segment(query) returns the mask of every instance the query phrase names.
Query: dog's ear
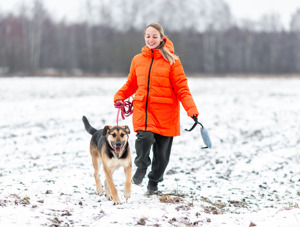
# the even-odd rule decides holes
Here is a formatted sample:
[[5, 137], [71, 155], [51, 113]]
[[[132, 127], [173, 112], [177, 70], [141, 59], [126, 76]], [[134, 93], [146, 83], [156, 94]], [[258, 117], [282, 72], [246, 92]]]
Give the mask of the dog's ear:
[[105, 136], [109, 133], [109, 131], [111, 128], [111, 126], [106, 126], [103, 128], [102, 135]]
[[127, 125], [125, 126], [124, 127], [127, 134], [130, 134], [130, 130], [128, 126]]

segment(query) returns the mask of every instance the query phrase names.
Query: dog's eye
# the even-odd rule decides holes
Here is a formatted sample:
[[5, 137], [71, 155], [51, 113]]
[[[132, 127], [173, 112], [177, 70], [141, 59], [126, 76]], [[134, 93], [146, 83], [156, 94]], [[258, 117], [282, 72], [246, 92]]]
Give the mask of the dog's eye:
[[114, 133], [111, 135], [115, 138], [116, 137], [116, 133]]
[[121, 133], [120, 136], [123, 137], [126, 135], [123, 133]]

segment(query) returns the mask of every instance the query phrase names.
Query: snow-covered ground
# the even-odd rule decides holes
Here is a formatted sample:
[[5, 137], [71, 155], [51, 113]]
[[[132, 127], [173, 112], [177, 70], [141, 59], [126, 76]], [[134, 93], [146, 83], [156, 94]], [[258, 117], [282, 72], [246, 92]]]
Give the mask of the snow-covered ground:
[[[117, 170], [113, 176], [123, 204], [116, 206], [104, 196], [96, 196], [92, 165], [89, 150], [90, 135], [85, 131], [81, 119], [82, 115], [86, 115], [92, 125], [98, 128], [108, 125], [115, 125], [117, 112], [113, 105], [113, 96], [127, 78], [0, 78], [0, 226], [133, 226], [137, 225], [156, 226], [300, 226], [300, 107], [300, 79], [241, 79], [233, 78], [221, 79], [189, 78], [189, 85], [200, 112], [199, 120], [206, 126], [213, 144], [213, 149], [201, 149], [202, 144], [199, 125], [192, 133], [183, 130], [192, 126], [193, 120], [187, 117], [182, 107], [181, 120], [181, 137], [175, 137], [170, 161], [163, 182], [158, 186], [164, 195], [145, 196], [147, 180], [146, 177], [142, 186], [132, 185], [132, 197], [126, 202], [123, 196], [124, 174], [122, 169]], [[130, 117], [119, 121], [121, 125], [128, 125], [132, 131], [129, 139], [133, 158], [135, 157], [134, 134]], [[137, 169], [133, 165], [133, 172]], [[103, 185], [104, 174], [101, 179]]]

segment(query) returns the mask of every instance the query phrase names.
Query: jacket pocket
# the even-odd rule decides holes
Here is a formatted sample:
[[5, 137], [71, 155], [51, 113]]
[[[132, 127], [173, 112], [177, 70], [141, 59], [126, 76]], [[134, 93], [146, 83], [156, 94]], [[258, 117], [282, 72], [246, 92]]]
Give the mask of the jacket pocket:
[[167, 104], [173, 104], [174, 102], [175, 101], [171, 98], [165, 97], [152, 97], [151, 99], [151, 103]]
[[133, 101], [143, 101], [144, 97], [144, 95], [135, 95], [133, 99]]

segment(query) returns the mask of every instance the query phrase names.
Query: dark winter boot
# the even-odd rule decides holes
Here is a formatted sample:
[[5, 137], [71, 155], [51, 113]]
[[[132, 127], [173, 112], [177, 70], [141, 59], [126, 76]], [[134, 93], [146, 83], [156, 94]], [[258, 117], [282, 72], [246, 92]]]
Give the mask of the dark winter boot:
[[153, 181], [149, 180], [147, 188], [147, 195], [151, 195], [159, 193], [158, 192], [158, 183]]
[[145, 177], [147, 170], [147, 168], [140, 168], [138, 167], [132, 179], [132, 183], [133, 183], [137, 185], [141, 185], [144, 177]]

